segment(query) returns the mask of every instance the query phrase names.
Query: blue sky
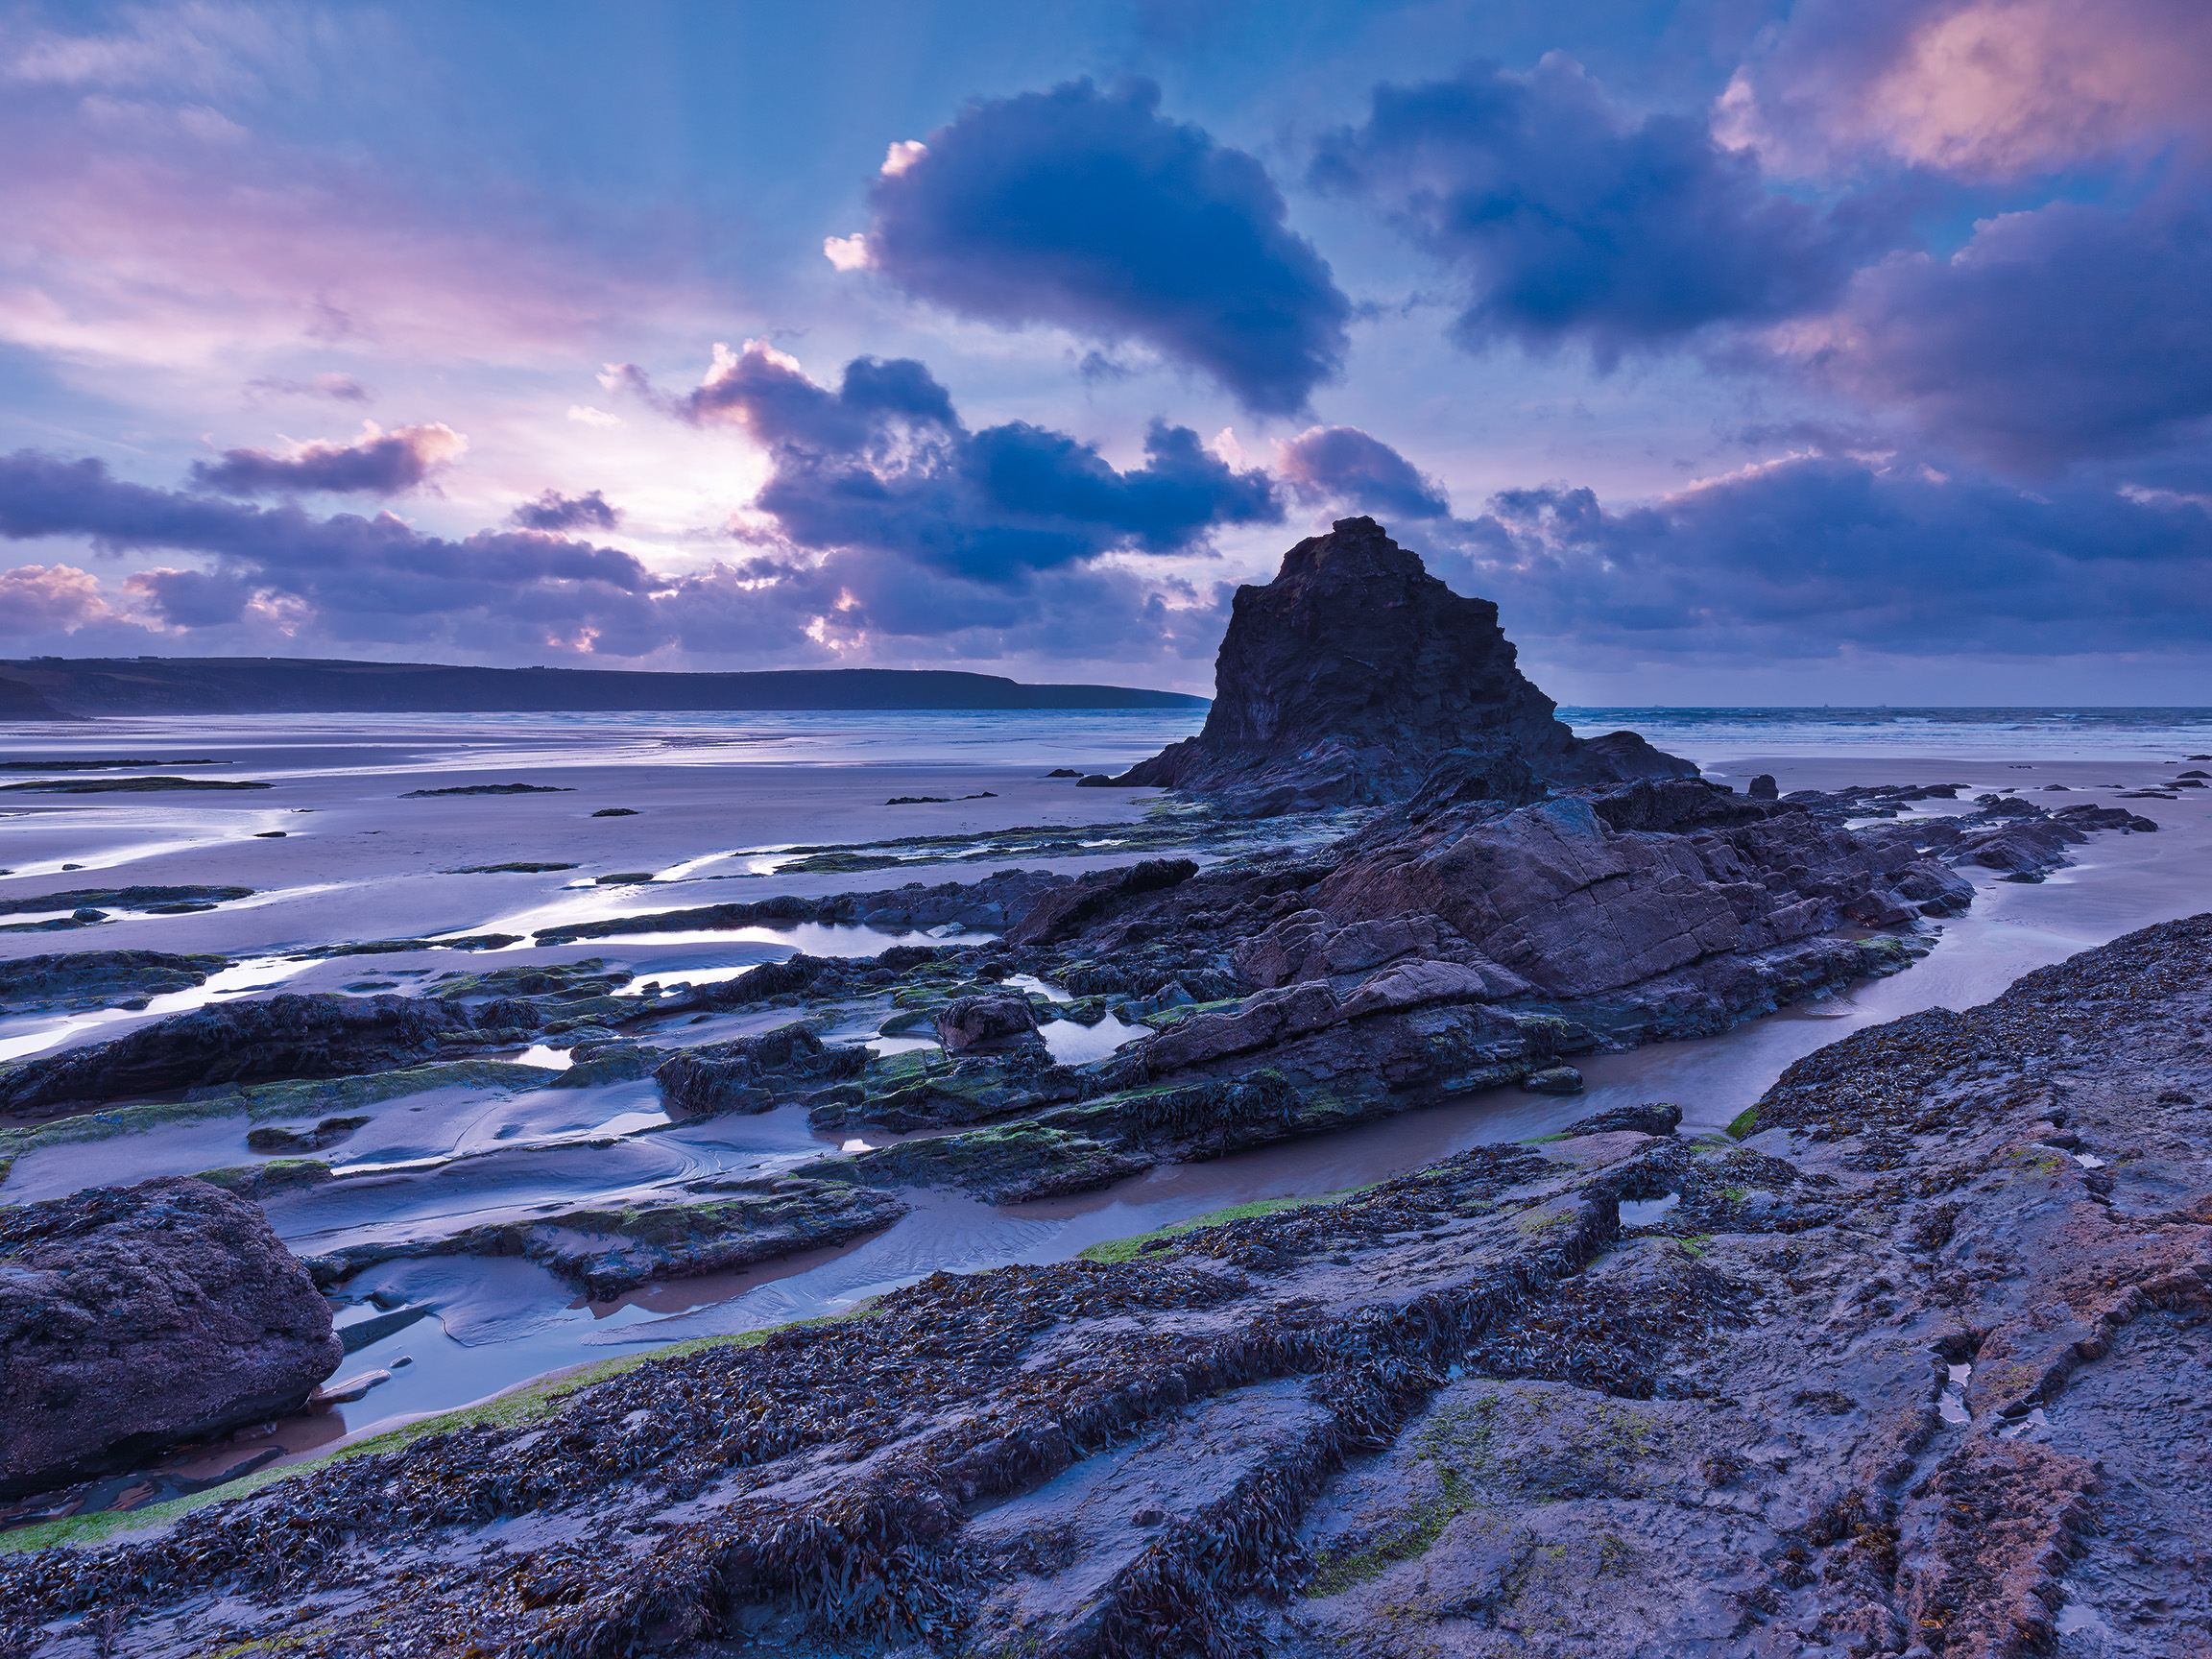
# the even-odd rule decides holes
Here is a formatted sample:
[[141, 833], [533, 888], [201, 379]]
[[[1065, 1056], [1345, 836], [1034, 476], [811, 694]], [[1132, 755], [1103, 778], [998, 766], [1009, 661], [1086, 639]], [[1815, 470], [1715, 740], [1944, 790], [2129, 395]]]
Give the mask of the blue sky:
[[308, 655], [628, 666], [940, 665], [1207, 690], [1229, 592], [1336, 516], [1371, 511], [1459, 589], [1494, 597], [1538, 681], [1563, 701], [1615, 703], [2211, 702], [2212, 157], [2205, 153], [2212, 15], [2191, 0], [1970, 0], [1432, 5], [854, 4], [0, 7], [0, 655]]

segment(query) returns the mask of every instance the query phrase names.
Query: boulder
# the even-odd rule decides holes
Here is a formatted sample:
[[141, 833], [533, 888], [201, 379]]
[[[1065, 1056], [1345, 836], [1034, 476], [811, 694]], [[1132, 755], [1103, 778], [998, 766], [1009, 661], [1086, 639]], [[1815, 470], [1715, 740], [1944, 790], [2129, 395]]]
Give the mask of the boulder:
[[1645, 1103], [1636, 1105], [1612, 1108], [1576, 1121], [1563, 1132], [1569, 1138], [1627, 1131], [1655, 1136], [1671, 1135], [1683, 1118], [1682, 1108], [1672, 1103]]
[[94, 1103], [170, 1090], [270, 1079], [355, 1075], [417, 1063], [434, 1056], [445, 1039], [474, 1030], [465, 1010], [440, 1000], [394, 996], [286, 995], [199, 1008], [148, 1024], [120, 1038], [0, 1067], [0, 1112], [48, 1117], [78, 1103]]
[[936, 1015], [935, 1029], [947, 1052], [1021, 1037], [1036, 1031], [1036, 1015], [1026, 997], [1017, 994], [966, 996], [951, 1002]]
[[1129, 770], [1118, 782], [1219, 793], [1227, 809], [1247, 815], [1400, 801], [1419, 790], [1439, 757], [1469, 751], [1482, 757], [1437, 790], [1465, 799], [1476, 788], [1514, 805], [1529, 799], [1532, 777], [1575, 784], [1695, 774], [1695, 765], [1659, 753], [1631, 732], [1584, 742], [1554, 717], [1555, 705], [1521, 673], [1493, 602], [1456, 595], [1369, 517], [1338, 519], [1330, 533], [1290, 548], [1272, 584], [1238, 588], [1216, 664], [1216, 694], [1201, 733]]
[[0, 1496], [41, 1491], [131, 1464], [169, 1445], [292, 1411], [340, 1364], [345, 1347], [305, 1268], [283, 1247], [256, 1206], [193, 1178], [164, 1177], [128, 1188], [100, 1188], [6, 1212], [0, 1222]]
[[1522, 1088], [1530, 1092], [1551, 1094], [1569, 1094], [1581, 1092], [1585, 1082], [1577, 1070], [1569, 1067], [1555, 1066], [1531, 1072], [1522, 1080]]
[[1778, 781], [1771, 774], [1759, 774], [1750, 781], [1746, 792], [1749, 799], [1760, 801], [1774, 801], [1779, 798]]

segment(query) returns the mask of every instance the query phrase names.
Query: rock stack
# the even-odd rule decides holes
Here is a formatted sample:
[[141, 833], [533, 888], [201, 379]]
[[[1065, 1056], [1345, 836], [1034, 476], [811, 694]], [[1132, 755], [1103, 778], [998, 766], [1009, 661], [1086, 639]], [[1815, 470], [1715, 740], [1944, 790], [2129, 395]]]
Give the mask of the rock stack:
[[1696, 768], [1623, 731], [1585, 742], [1554, 716], [1555, 705], [1521, 672], [1493, 602], [1457, 595], [1369, 517], [1338, 519], [1330, 534], [1306, 540], [1290, 549], [1272, 584], [1238, 588], [1217, 661], [1215, 701], [1201, 733], [1133, 768], [1116, 781], [1216, 794], [1233, 812], [1255, 816], [1326, 806], [1403, 801], [1448, 756], [1456, 774], [1478, 773], [1500, 799], [1539, 799], [1545, 783], [1582, 784], [1696, 774]]

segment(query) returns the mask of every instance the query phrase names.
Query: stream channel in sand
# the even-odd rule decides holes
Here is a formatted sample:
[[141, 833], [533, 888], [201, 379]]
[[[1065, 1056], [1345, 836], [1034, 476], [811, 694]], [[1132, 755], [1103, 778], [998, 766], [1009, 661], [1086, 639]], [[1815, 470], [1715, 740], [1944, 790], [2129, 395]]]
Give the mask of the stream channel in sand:
[[[1051, 726], [1030, 752], [984, 764], [927, 754], [895, 762], [840, 755], [813, 770], [746, 756], [743, 805], [732, 807], [727, 749], [696, 736], [678, 761], [558, 735], [527, 750], [510, 737], [458, 754], [449, 729], [405, 740], [378, 733], [376, 765], [362, 766], [365, 733], [280, 730], [218, 748], [212, 722], [137, 722], [129, 742], [43, 739], [48, 752], [219, 755], [287, 784], [281, 801], [89, 798], [0, 821], [0, 843], [42, 892], [70, 846], [109, 873], [70, 875], [71, 883], [228, 881], [263, 885], [255, 900], [213, 913], [103, 926], [99, 946], [251, 952], [206, 985], [134, 1012], [0, 1021], [0, 1059], [103, 1037], [208, 999], [277, 989], [339, 989], [375, 980], [415, 988], [457, 963], [451, 951], [297, 963], [283, 953], [310, 941], [491, 930], [786, 891], [819, 893], [895, 884], [890, 873], [759, 880], [759, 848], [914, 831], [877, 805], [901, 792], [978, 797], [918, 833], [1126, 820], [1130, 797], [1042, 782], [1033, 761], [1069, 757], [1111, 765], [1184, 733], [1189, 717], [1145, 716]], [[2077, 864], [2038, 885], [2008, 884], [1979, 871], [1974, 909], [1929, 930], [1936, 950], [1907, 972], [1695, 1042], [1582, 1058], [1587, 1092], [1568, 1098], [1496, 1091], [1317, 1139], [1154, 1171], [1094, 1194], [1002, 1208], [935, 1192], [882, 1234], [736, 1272], [671, 1282], [591, 1304], [527, 1261], [455, 1257], [392, 1262], [349, 1281], [342, 1326], [406, 1305], [434, 1311], [350, 1353], [339, 1375], [392, 1372], [369, 1396], [165, 1467], [165, 1481], [102, 1483], [85, 1506], [140, 1502], [277, 1454], [287, 1460], [489, 1396], [535, 1377], [651, 1344], [750, 1330], [834, 1311], [929, 1273], [1053, 1261], [1234, 1204], [1325, 1195], [1383, 1179], [1473, 1145], [1542, 1135], [1610, 1105], [1675, 1100], [1691, 1132], [1718, 1129], [1754, 1101], [1791, 1061], [1854, 1029], [1936, 1005], [1962, 1008], [1991, 998], [2021, 974], [2138, 927], [2203, 908], [2212, 875], [2212, 791], [2131, 804], [2163, 825], [2159, 834], [2103, 834], [2076, 851]], [[465, 1216], [469, 1223], [726, 1172], [777, 1173], [831, 1148], [796, 1109], [669, 1125], [648, 1079], [584, 1089], [446, 1090], [399, 1101], [330, 1155], [342, 1169], [449, 1163], [458, 1176], [361, 1190], [343, 1212], [279, 1193], [266, 1203], [274, 1226], [301, 1254]], [[2168, 739], [2117, 745], [2107, 759], [1714, 755], [1679, 744], [1725, 781], [1770, 770], [1787, 789], [1862, 782], [1948, 782], [2029, 792], [2063, 782], [2072, 804], [2171, 780], [2187, 752]], [[791, 951], [867, 955], [910, 936], [811, 926], [613, 938], [469, 954], [469, 969], [600, 956], [646, 980], [718, 979]], [[27, 1202], [84, 1186], [240, 1163], [241, 1119], [224, 1118], [26, 1155], [0, 1188], [0, 1202]], [[429, 879], [463, 858], [572, 857], [575, 871], [522, 878], [503, 904], [465, 878]], [[402, 802], [401, 791], [518, 773], [575, 795]], [[1092, 1059], [1136, 1029], [1048, 1025], [1062, 1059]], [[896, 875], [931, 881], [976, 878], [994, 865], [919, 863]], [[597, 870], [652, 869], [659, 891], [589, 885]], [[84, 934], [12, 937], [7, 954], [91, 946]], [[789, 1017], [767, 1010], [685, 1035], [719, 1038]], [[1071, 871], [1121, 862], [1104, 846], [1086, 858], [1009, 860]], [[566, 1055], [535, 1047], [510, 1057], [557, 1076]], [[927, 1045], [856, 1030], [831, 1037], [889, 1049]], [[590, 824], [596, 805], [618, 797], [639, 816]], [[292, 838], [241, 842], [265, 822], [284, 823]]]

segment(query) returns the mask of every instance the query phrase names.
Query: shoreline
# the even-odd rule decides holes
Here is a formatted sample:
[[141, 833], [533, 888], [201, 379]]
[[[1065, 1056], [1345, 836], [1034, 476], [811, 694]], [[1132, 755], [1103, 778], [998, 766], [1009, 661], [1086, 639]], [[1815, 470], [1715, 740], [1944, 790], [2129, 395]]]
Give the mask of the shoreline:
[[[2212, 800], [2140, 803], [2166, 827], [2157, 835], [2105, 836], [2076, 852], [2082, 864], [2035, 887], [1983, 881], [1974, 910], [1951, 922], [1936, 953], [1900, 974], [1741, 1024], [1720, 1036], [1584, 1058], [1588, 1090], [1565, 1100], [1495, 1090], [1338, 1132], [1193, 1164], [1175, 1164], [1078, 1197], [974, 1209], [975, 1219], [931, 1237], [927, 1213], [830, 1253], [815, 1266], [772, 1260], [730, 1282], [749, 1310], [725, 1299], [681, 1308], [685, 1281], [672, 1281], [651, 1317], [636, 1293], [613, 1304], [637, 1312], [613, 1327], [594, 1311], [586, 1346], [685, 1339], [713, 1331], [716, 1308], [754, 1330], [783, 1317], [814, 1317], [941, 1267], [978, 1272], [1001, 1262], [1060, 1262], [1097, 1243], [1240, 1204], [1305, 1197], [1390, 1177], [1484, 1142], [1543, 1135], [1582, 1115], [1647, 1098], [1678, 1098], [1691, 1115], [1685, 1130], [1722, 1126], [1791, 1060], [1855, 1027], [1932, 1004], [1982, 1000], [2023, 972], [2161, 916], [2148, 914], [2212, 856]], [[1717, 762], [1740, 785], [1752, 770], [1773, 771], [1786, 788], [1874, 781], [2004, 785], [2039, 774], [2043, 781], [2148, 781], [2174, 769], [2128, 763], [1851, 757], [1739, 757]], [[449, 774], [421, 767], [373, 779], [323, 781], [333, 823], [298, 841], [326, 840], [420, 808], [439, 809], [441, 832], [477, 845], [487, 824], [519, 835], [542, 803], [589, 832], [591, 805], [561, 795], [401, 802], [397, 779], [433, 781]], [[490, 967], [596, 956], [654, 974], [660, 963], [735, 949], [697, 935], [656, 944], [627, 935], [493, 952], [438, 951], [312, 965], [286, 985], [318, 990], [370, 971]], [[1045, 781], [1013, 767], [907, 767], [902, 781], [997, 779], [1008, 784], [994, 801], [923, 809], [980, 834], [1050, 812], [1072, 824], [1126, 821], [1133, 796]], [[909, 811], [866, 805], [893, 793], [876, 767], [830, 778], [819, 770], [747, 765], [738, 774], [752, 789], [797, 792], [756, 809], [755, 823], [834, 825]], [[649, 845], [697, 868], [702, 823], [725, 824], [729, 809], [699, 787], [713, 775], [691, 766], [612, 770], [651, 811], [600, 824], [631, 836], [650, 815]], [[618, 911], [718, 902], [722, 890], [849, 891], [894, 879], [883, 871], [687, 883], [659, 892], [619, 891]], [[228, 906], [210, 913], [105, 924], [93, 937], [187, 950], [175, 928], [191, 927], [209, 943], [256, 912]], [[213, 880], [227, 870], [203, 849], [132, 866], [132, 878]], [[371, 868], [362, 903], [389, 915], [399, 884], [430, 885], [399, 859]], [[930, 863], [897, 869], [899, 879], [973, 881], [992, 865]], [[6, 956], [91, 944], [84, 932], [4, 939]], [[325, 855], [289, 838], [214, 856]], [[1028, 863], [1070, 872], [1128, 862], [1107, 850], [1080, 858]], [[526, 914], [526, 909], [446, 912], [459, 928]], [[295, 886], [301, 913], [359, 914]], [[380, 1416], [346, 1437], [379, 1431], [393, 1415], [421, 1417], [458, 1407], [452, 1403]], [[501, 1392], [588, 1358], [505, 1377]], [[545, 891], [539, 877], [446, 878], [451, 883], [521, 881]], [[95, 796], [102, 811], [144, 811], [143, 803]], [[2110, 790], [2078, 788], [2079, 798], [2104, 801]], [[781, 950], [770, 928], [759, 960]], [[626, 1333], [666, 1325], [651, 1338]], [[834, 1148], [834, 1135], [806, 1141]]]

